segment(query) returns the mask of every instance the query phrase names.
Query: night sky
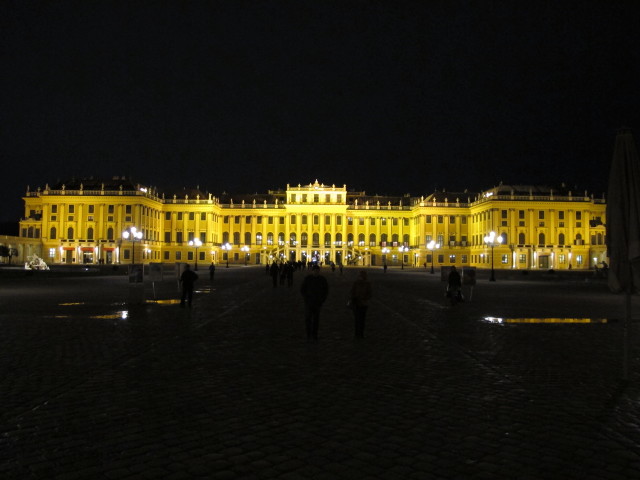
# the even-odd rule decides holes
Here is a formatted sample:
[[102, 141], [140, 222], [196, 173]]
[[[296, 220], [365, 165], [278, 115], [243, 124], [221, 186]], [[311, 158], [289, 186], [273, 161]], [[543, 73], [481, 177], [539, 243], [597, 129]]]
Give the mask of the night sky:
[[630, 127], [640, 137], [640, 4], [636, 1], [390, 1], [278, 1], [171, 2], [123, 1], [33, 2], [21, 0], [0, 2], [1, 117], [0, 148], [2, 159], [0, 220], [16, 221], [21, 215], [24, 190], [76, 176], [132, 176], [137, 182], [160, 187], [199, 187], [210, 192], [250, 193], [319, 181], [369, 193], [426, 195], [440, 188], [454, 191], [487, 189], [499, 183], [556, 185], [562, 182], [600, 194], [605, 191], [615, 136], [620, 127]]

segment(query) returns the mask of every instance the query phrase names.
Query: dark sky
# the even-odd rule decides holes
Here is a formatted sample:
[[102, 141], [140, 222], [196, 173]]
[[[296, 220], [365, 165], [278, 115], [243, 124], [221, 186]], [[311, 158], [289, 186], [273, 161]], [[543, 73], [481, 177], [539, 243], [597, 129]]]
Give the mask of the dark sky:
[[27, 188], [75, 176], [130, 175], [145, 185], [199, 187], [212, 192], [252, 193], [318, 180], [372, 193], [423, 195], [436, 189], [486, 189], [498, 183], [555, 184], [562, 182], [600, 193], [604, 192], [617, 128], [640, 128], [640, 4], [636, 1], [397, 1], [279, 1], [169, 2], [123, 1], [34, 2], [19, 0], [0, 3], [1, 66], [0, 151], [2, 159], [0, 220], [17, 220], [22, 214], [21, 196]]

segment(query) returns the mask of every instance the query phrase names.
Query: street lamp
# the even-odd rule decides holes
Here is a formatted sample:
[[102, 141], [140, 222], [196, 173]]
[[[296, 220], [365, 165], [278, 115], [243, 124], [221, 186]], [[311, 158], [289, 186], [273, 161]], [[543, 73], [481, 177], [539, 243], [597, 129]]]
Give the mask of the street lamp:
[[202, 242], [199, 238], [195, 238], [187, 243], [190, 244], [188, 245], [195, 247], [195, 266], [194, 270], [198, 271], [198, 249], [201, 245], [202, 247]]
[[229, 268], [229, 254], [232, 247], [229, 243], [226, 243], [221, 246], [221, 247], [226, 253], [226, 258], [227, 256], [226, 263], [226, 268]]
[[383, 258], [384, 264], [385, 266], [387, 263], [387, 254], [391, 251], [388, 248], [384, 247], [381, 251], [384, 256]]
[[496, 232], [492, 231], [488, 235], [484, 237], [484, 241], [491, 249], [491, 274], [490, 281], [496, 282], [494, 268], [494, 254], [493, 250], [496, 245], [500, 245], [503, 240], [501, 236], [496, 236]]
[[136, 227], [132, 226], [133, 227], [129, 227], [123, 231], [122, 236], [125, 239], [129, 239], [131, 236], [132, 246], [132, 264], [134, 264], [135, 250], [135, 241], [143, 238], [143, 231], [138, 231]]
[[245, 245], [240, 249], [246, 254], [244, 255], [245, 259], [245, 266], [247, 265], [248, 257], [249, 253], [248, 253], [250, 249], [247, 245]]
[[401, 269], [405, 268], [404, 267], [404, 253], [409, 251], [409, 247], [405, 246], [400, 246], [399, 249], [400, 254], [401, 258]]
[[440, 244], [436, 243], [433, 239], [426, 245], [427, 249], [431, 251], [431, 274], [434, 274], [434, 250], [440, 248]]

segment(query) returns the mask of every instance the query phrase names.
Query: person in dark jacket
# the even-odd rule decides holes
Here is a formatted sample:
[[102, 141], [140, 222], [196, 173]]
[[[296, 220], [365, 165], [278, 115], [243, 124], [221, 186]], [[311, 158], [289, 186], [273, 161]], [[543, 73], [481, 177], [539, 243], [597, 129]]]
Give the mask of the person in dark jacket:
[[180, 283], [182, 284], [182, 288], [181, 307], [185, 307], [185, 299], [189, 307], [193, 306], [192, 305], [193, 292], [194, 282], [198, 279], [198, 275], [190, 269], [190, 267], [187, 263], [183, 272], [180, 278]]
[[311, 274], [306, 276], [301, 286], [301, 293], [304, 299], [305, 307], [305, 317], [307, 340], [314, 343], [318, 338], [319, 318], [320, 310], [328, 295], [328, 284], [327, 279], [320, 275], [320, 267], [314, 264]]
[[355, 323], [355, 338], [358, 339], [364, 338], [364, 334], [365, 322], [368, 305], [368, 303], [372, 296], [372, 289], [371, 284], [367, 277], [367, 274], [365, 270], [361, 270], [358, 277], [352, 286], [350, 294], [351, 301], [350, 299], [352, 310], [353, 308]]
[[448, 277], [447, 296], [450, 298], [452, 306], [459, 301], [462, 301], [461, 281], [461, 277], [455, 266], [452, 266]]

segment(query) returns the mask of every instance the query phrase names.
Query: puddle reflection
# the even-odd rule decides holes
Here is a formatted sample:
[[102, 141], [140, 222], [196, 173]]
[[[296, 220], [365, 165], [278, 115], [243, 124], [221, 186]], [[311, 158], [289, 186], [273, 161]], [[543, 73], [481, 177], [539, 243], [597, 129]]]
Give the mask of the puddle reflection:
[[609, 319], [595, 318], [596, 319], [588, 318], [512, 318], [490, 317], [484, 317], [483, 321], [490, 323], [503, 324], [602, 324], [609, 323]]
[[179, 304], [181, 300], [179, 299], [162, 299], [158, 300], [147, 300], [146, 303], [157, 304], [163, 306]]
[[97, 319], [119, 319], [126, 320], [129, 316], [129, 312], [125, 310], [111, 314], [97, 315], [93, 315], [88, 318]]

